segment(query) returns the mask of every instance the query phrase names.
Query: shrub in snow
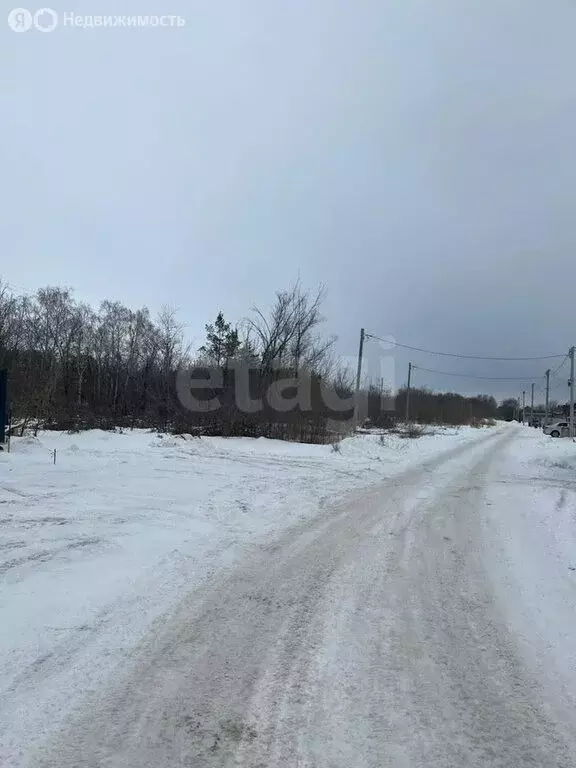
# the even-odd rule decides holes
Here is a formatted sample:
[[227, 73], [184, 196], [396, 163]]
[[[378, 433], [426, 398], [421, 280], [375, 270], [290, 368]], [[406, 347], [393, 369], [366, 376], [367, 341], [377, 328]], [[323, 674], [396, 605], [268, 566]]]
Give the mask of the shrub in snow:
[[422, 425], [414, 424], [408, 424], [404, 430], [399, 435], [404, 438], [415, 439], [421, 437], [425, 434], [425, 429]]

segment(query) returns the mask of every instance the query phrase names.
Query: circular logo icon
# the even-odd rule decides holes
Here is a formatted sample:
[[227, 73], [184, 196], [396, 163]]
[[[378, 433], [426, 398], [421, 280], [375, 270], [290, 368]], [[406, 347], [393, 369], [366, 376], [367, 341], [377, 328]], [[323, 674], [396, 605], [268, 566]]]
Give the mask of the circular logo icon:
[[33, 17], [29, 10], [22, 8], [17, 8], [10, 11], [8, 15], [8, 24], [11, 29], [16, 32], [26, 32], [31, 28], [33, 21]]
[[35, 13], [33, 19], [34, 26], [38, 31], [45, 32], [50, 32], [54, 30], [58, 24], [58, 15], [53, 9], [47, 8], [42, 8]]

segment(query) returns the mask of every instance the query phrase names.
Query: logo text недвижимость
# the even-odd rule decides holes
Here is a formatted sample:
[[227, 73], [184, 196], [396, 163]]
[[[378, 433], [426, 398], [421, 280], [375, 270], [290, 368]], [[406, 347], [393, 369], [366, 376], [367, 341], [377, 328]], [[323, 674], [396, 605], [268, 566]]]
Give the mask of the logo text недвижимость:
[[51, 32], [59, 26], [66, 28], [81, 29], [131, 28], [155, 28], [184, 27], [187, 21], [178, 15], [81, 15], [70, 12], [59, 14], [51, 8], [42, 8], [34, 12], [24, 8], [15, 8], [8, 13], [8, 25], [14, 32], [26, 32], [30, 30], [36, 30], [42, 32]]

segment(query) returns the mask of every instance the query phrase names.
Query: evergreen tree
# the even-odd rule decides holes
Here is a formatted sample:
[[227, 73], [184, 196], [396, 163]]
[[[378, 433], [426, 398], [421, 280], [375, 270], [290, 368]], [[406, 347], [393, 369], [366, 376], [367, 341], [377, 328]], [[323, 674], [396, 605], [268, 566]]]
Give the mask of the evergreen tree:
[[218, 314], [215, 322], [205, 326], [207, 335], [207, 343], [200, 348], [201, 352], [207, 355], [211, 363], [219, 367], [226, 366], [228, 360], [234, 357], [238, 351], [241, 345], [238, 332], [230, 323], [226, 322], [221, 311]]

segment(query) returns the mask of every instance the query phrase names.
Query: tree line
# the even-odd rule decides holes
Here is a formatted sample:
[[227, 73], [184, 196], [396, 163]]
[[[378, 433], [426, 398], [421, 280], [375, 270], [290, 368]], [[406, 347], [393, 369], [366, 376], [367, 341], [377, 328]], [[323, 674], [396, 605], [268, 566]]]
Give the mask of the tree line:
[[[146, 307], [133, 310], [116, 301], [103, 301], [98, 309], [76, 299], [69, 289], [58, 287], [41, 288], [32, 296], [19, 295], [0, 282], [0, 367], [8, 370], [10, 402], [14, 423], [21, 431], [28, 426], [64, 429], [135, 427], [210, 434], [267, 436], [323, 443], [351, 426], [353, 411], [354, 378], [349, 369], [340, 363], [334, 349], [335, 339], [322, 333], [324, 288], [308, 292], [298, 283], [289, 289], [277, 292], [267, 310], [255, 306], [238, 326], [229, 322], [221, 311], [205, 328], [205, 342], [196, 350], [190, 348], [175, 310], [165, 306], [154, 318]], [[411, 413], [415, 421], [460, 424], [497, 415], [495, 399], [483, 395], [473, 398], [414, 389], [411, 394]], [[363, 394], [360, 418], [384, 426], [404, 414], [405, 391], [401, 389], [393, 400], [390, 392], [371, 386]], [[189, 408], [189, 393], [184, 396], [179, 388], [182, 370], [194, 379], [196, 402], [218, 403], [218, 407]], [[245, 382], [251, 401], [262, 402], [260, 410], [247, 411], [238, 404], [239, 376], [246, 369]], [[296, 406], [286, 409], [278, 406], [279, 399], [292, 400]], [[216, 386], [212, 377], [215, 370], [218, 374]]]
[[[524, 415], [526, 419], [531, 418], [531, 413], [532, 409], [530, 404], [524, 406], [523, 410], [520, 400], [516, 398], [507, 398], [502, 401], [498, 407], [497, 414], [500, 419], [507, 421], [520, 420], [522, 412], [524, 409]], [[570, 406], [568, 402], [559, 402], [554, 399], [550, 399], [547, 407], [545, 403], [534, 403], [534, 413], [541, 416], [547, 412], [550, 419], [568, 419], [570, 411]]]
[[[411, 389], [410, 396], [410, 416], [412, 420], [425, 424], [433, 423], [455, 425], [473, 424], [485, 420], [496, 419], [498, 410], [498, 404], [494, 397], [487, 395], [466, 396], [456, 393], [437, 393], [423, 388]], [[406, 389], [402, 387], [397, 394], [395, 412], [399, 414], [405, 413], [406, 399]]]

